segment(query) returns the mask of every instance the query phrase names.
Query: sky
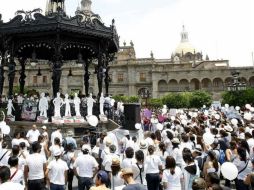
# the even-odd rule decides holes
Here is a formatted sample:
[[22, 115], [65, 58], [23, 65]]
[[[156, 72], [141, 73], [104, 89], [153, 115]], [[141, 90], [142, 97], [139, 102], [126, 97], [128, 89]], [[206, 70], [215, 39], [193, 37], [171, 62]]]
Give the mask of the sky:
[[[125, 40], [128, 46], [131, 40], [133, 41], [137, 58], [145, 58], [149, 57], [152, 50], [156, 59], [168, 59], [175, 50], [180, 42], [180, 33], [182, 30], [182, 25], [184, 25], [189, 34], [189, 40], [196, 50], [196, 52], [202, 52], [204, 56], [208, 55], [211, 60], [224, 59], [229, 60], [230, 66], [254, 66], [252, 55], [254, 51], [254, 0], [92, 0], [92, 11], [100, 15], [104, 23], [109, 26], [114, 17], [118, 33], [120, 37], [120, 46]], [[45, 10], [47, 0], [0, 0], [0, 12], [5, 22], [14, 17], [16, 11], [21, 9], [28, 10], [39, 7]], [[66, 0], [67, 14], [73, 16], [80, 0]]]

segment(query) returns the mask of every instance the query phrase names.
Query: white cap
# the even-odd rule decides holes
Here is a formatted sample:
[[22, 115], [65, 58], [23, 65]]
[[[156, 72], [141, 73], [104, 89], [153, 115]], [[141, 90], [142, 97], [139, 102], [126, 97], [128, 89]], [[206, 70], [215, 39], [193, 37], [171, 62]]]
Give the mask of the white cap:
[[89, 150], [87, 151], [91, 152], [91, 148], [90, 145], [86, 144], [85, 143], [82, 147], [83, 152], [85, 150]]
[[61, 152], [60, 148], [58, 148], [53, 151], [54, 156], [60, 156], [62, 154], [62, 150]]
[[42, 126], [42, 129], [46, 130], [48, 128], [45, 126], [46, 125]]

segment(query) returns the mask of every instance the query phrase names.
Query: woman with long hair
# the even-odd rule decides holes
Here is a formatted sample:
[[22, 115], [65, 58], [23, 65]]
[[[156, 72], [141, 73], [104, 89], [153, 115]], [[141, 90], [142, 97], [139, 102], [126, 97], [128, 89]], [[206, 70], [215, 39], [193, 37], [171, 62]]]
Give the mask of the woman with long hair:
[[238, 170], [238, 175], [235, 181], [236, 183], [236, 189], [239, 190], [247, 190], [249, 189], [248, 185], [244, 184], [244, 181], [248, 174], [250, 174], [252, 170], [252, 165], [251, 161], [247, 158], [247, 153], [246, 149], [242, 147], [238, 147], [237, 150], [238, 156], [233, 162], [236, 166]]
[[162, 169], [162, 163], [159, 156], [154, 154], [155, 150], [155, 147], [152, 145], [151, 144], [148, 148], [148, 153], [150, 154], [146, 157], [145, 164], [147, 167], [146, 171], [147, 189], [150, 190], [159, 190], [160, 182], [160, 172]]
[[176, 162], [174, 158], [170, 156], [169, 155], [166, 159], [165, 171], [164, 169], [163, 174], [162, 180], [164, 189], [169, 190], [181, 190], [181, 181], [183, 178], [183, 174], [180, 168], [176, 164]]
[[111, 166], [111, 170], [110, 174], [111, 173], [110, 177], [111, 183], [111, 189], [114, 190], [118, 187], [124, 185], [124, 181], [121, 177], [120, 172], [121, 169], [120, 164], [120, 160], [116, 158], [114, 158], [113, 157]]
[[145, 172], [144, 161], [145, 157], [143, 151], [141, 150], [139, 150], [135, 152], [135, 158], [137, 162], [132, 166], [133, 172], [134, 173], [133, 177], [135, 181], [136, 182], [144, 185], [145, 187], [147, 184], [145, 177]]
[[216, 152], [210, 151], [206, 154], [208, 154], [207, 156], [207, 160], [204, 166], [203, 171], [205, 179], [207, 178], [207, 174], [209, 173], [213, 173], [213, 172], [217, 173], [218, 177], [220, 174], [220, 166], [215, 153]]

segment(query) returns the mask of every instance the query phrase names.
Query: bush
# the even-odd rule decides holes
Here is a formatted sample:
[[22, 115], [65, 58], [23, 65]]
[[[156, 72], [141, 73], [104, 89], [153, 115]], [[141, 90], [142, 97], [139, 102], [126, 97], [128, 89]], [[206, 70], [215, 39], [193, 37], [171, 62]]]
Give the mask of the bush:
[[188, 95], [187, 97], [185, 93], [171, 93], [163, 97], [162, 98], [162, 103], [166, 105], [167, 105], [168, 108], [188, 108], [189, 106]]
[[157, 98], [153, 98], [148, 100], [148, 105], [153, 108], [159, 108], [163, 106], [162, 99]]
[[210, 106], [212, 102], [212, 95], [209, 93], [205, 91], [195, 91], [191, 93], [190, 100], [189, 99], [190, 103], [190, 107], [193, 108], [200, 108], [204, 105], [208, 106], [206, 107], [210, 107]]
[[231, 91], [223, 93], [222, 98], [223, 98], [222, 103], [223, 104], [228, 104], [232, 106], [239, 106], [241, 107], [245, 105], [246, 104], [253, 104], [254, 102], [254, 89], [252, 88], [248, 88], [247, 90], [241, 91]]

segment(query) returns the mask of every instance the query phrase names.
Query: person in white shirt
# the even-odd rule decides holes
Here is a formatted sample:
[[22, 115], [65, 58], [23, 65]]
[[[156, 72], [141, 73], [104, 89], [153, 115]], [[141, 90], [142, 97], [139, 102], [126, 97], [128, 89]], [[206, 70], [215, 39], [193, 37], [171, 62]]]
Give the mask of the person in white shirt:
[[29, 130], [26, 136], [28, 140], [28, 141], [31, 145], [32, 143], [38, 141], [38, 138], [40, 134], [39, 130], [38, 130], [36, 125], [32, 125], [32, 129]]
[[61, 128], [59, 127], [58, 126], [57, 130], [54, 131], [51, 135], [51, 141], [52, 145], [55, 145], [55, 138], [59, 138], [60, 139], [60, 143], [62, 143], [62, 139], [63, 139], [61, 132]]
[[20, 141], [20, 133], [19, 132], [15, 132], [14, 134], [14, 138], [13, 138], [11, 143], [12, 145], [12, 147], [16, 145], [18, 145], [19, 147]]
[[106, 154], [104, 157], [102, 164], [105, 170], [105, 171], [110, 172], [111, 172], [111, 167], [113, 158], [114, 159], [120, 159], [118, 155], [114, 152], [116, 152], [116, 146], [112, 144], [112, 145], [109, 146], [109, 154]]
[[25, 188], [24, 186], [18, 183], [13, 183], [15, 182], [10, 181], [11, 173], [10, 169], [6, 166], [2, 166], [1, 168], [0, 166], [0, 182], [1, 180], [0, 189], [3, 190], [24, 190]]
[[8, 159], [11, 152], [7, 149], [7, 142], [2, 142], [2, 149], [0, 151], [0, 166], [8, 166]]
[[49, 147], [49, 154], [52, 158], [54, 150], [56, 149], [60, 149], [62, 152], [63, 154], [64, 150], [64, 149], [61, 145], [60, 139], [57, 137], [54, 139], [54, 144], [51, 144], [53, 145]]
[[45, 180], [44, 182], [46, 167], [46, 162], [45, 157], [44, 157], [39, 153], [41, 149], [41, 144], [40, 146], [39, 142], [35, 142], [32, 144], [32, 148], [33, 154], [29, 155], [26, 159], [26, 163], [24, 171], [24, 176], [26, 187], [29, 190], [38, 190], [45, 189]]
[[46, 142], [50, 141], [49, 140], [47, 129], [47, 127], [46, 126], [42, 126], [42, 135], [43, 135]]
[[68, 167], [67, 176], [68, 190], [72, 190], [72, 184], [74, 175], [73, 166], [74, 162], [76, 158], [75, 157], [75, 150], [72, 145], [73, 144], [67, 144], [66, 146], [66, 150], [63, 155], [63, 159], [67, 164]]
[[183, 174], [180, 168], [181, 167], [176, 166], [176, 162], [174, 158], [170, 156], [169, 155], [166, 159], [166, 164], [165, 168], [167, 168], [163, 171], [163, 175], [162, 179], [163, 185], [165, 190], [181, 190], [181, 180], [183, 180]]
[[125, 154], [126, 158], [124, 158], [121, 164], [121, 168], [132, 168], [132, 165], [136, 163], [135, 159], [133, 158], [134, 156], [134, 152], [133, 148], [129, 147], [125, 150]]
[[93, 183], [93, 179], [98, 169], [98, 164], [94, 157], [92, 157], [89, 153], [91, 152], [91, 148], [89, 145], [85, 144], [82, 147], [82, 151], [83, 155], [78, 156], [74, 163], [73, 167], [75, 176], [77, 176], [78, 180], [78, 189], [81, 190], [90, 189]]
[[19, 158], [15, 156], [11, 156], [8, 160], [8, 165], [9, 163], [11, 173], [10, 180], [11, 181], [15, 183], [19, 183], [22, 184], [23, 182], [23, 171], [19, 169], [18, 165], [19, 159]]
[[[19, 142], [21, 143], [24, 142], [25, 144], [26, 150], [28, 150], [26, 149], [30, 147], [30, 145], [27, 139], [26, 140], [26, 135], [24, 131], [23, 130], [20, 134]], [[19, 143], [19, 145], [20, 145], [20, 144]]]
[[159, 174], [162, 169], [162, 164], [161, 160], [159, 156], [154, 154], [155, 150], [155, 148], [153, 145], [149, 145], [151, 146], [148, 146], [148, 151], [149, 155], [147, 156], [145, 160], [146, 170], [147, 190], [159, 190], [160, 178]]
[[248, 174], [250, 174], [252, 170], [252, 165], [251, 161], [247, 159], [246, 149], [241, 147], [238, 147], [237, 150], [238, 156], [235, 160], [234, 158], [233, 164], [235, 164], [238, 170], [238, 175], [236, 181], [236, 189], [247, 190], [249, 189], [248, 185], [244, 184], [244, 181]]
[[53, 153], [55, 158], [55, 160], [51, 161], [47, 167], [46, 174], [47, 177], [50, 183], [50, 189], [52, 190], [56, 189], [60, 190], [64, 190], [65, 189], [64, 186], [66, 185], [67, 181], [67, 173], [68, 167], [66, 162], [60, 159], [60, 157], [62, 154], [62, 150], [60, 149], [55, 149]]

